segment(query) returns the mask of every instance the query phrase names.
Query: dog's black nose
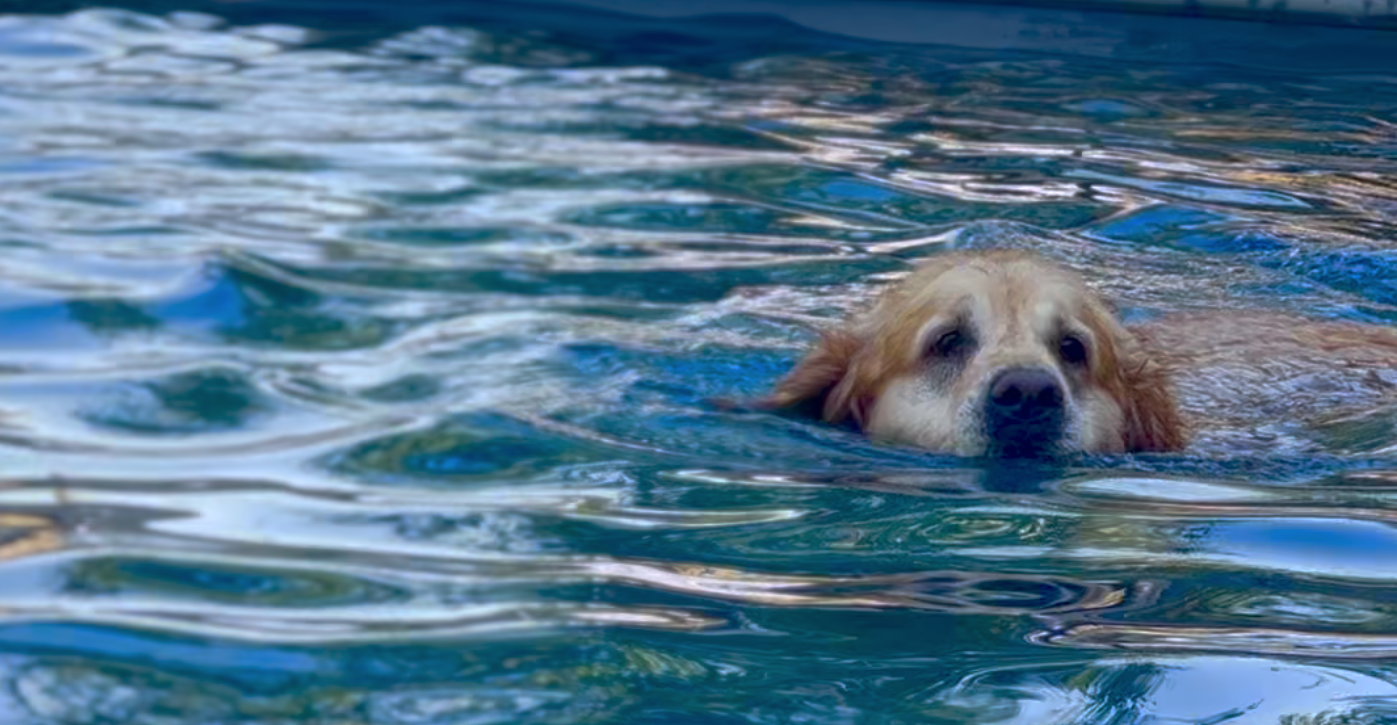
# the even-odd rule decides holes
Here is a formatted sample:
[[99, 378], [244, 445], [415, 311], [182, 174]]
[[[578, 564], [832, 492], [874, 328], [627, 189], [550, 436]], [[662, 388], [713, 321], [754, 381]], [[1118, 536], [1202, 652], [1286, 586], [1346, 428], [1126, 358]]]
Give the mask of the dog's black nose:
[[991, 382], [985, 407], [985, 422], [990, 441], [987, 453], [992, 456], [1016, 458], [1048, 455], [1055, 450], [1063, 434], [1065, 418], [1065, 392], [1054, 375], [1046, 370], [1030, 368], [1015, 368], [1000, 372]]
[[1005, 422], [1027, 423], [1060, 413], [1064, 402], [1064, 393], [1055, 376], [1045, 370], [1030, 368], [1017, 368], [1002, 371], [992, 381], [989, 392], [989, 412]]

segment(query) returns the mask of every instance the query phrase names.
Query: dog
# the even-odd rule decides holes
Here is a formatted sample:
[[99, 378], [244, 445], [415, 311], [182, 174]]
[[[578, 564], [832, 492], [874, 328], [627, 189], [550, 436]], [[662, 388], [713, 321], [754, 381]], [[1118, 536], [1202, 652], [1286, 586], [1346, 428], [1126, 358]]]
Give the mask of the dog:
[[875, 440], [968, 457], [1041, 457], [1074, 453], [1168, 452], [1182, 449], [1188, 438], [1166, 369], [1075, 272], [1032, 252], [1008, 251], [950, 252], [929, 259], [908, 277], [881, 293], [872, 309], [827, 332], [759, 405], [768, 409], [805, 410], [832, 424], [851, 423]]

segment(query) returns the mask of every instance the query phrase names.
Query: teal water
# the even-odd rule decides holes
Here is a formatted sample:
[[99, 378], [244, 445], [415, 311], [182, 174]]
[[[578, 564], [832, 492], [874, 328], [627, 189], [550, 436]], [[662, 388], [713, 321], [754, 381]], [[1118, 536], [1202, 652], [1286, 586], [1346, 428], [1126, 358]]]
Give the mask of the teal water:
[[1273, 405], [1210, 410], [1222, 422], [1186, 454], [993, 466], [872, 445], [847, 431], [712, 404], [764, 392], [823, 325], [920, 258], [950, 247], [1030, 246], [1094, 273], [1131, 321], [1177, 310], [1278, 310], [1397, 325], [1393, 211], [1397, 209], [1397, 66], [1380, 53], [1293, 55], [1284, 69], [1181, 56], [1177, 38], [1127, 34], [1117, 51], [1081, 54], [883, 42], [820, 32], [772, 16], [647, 18], [562, 6], [462, 2], [447, 10], [370, 1], [340, 6], [257, 2], [85, 9], [52, 3], [0, 18], [0, 724], [932, 723], [1353, 725], [1397, 722], [1397, 405], [1386, 370], [1360, 383], [1312, 369], [1263, 386]]

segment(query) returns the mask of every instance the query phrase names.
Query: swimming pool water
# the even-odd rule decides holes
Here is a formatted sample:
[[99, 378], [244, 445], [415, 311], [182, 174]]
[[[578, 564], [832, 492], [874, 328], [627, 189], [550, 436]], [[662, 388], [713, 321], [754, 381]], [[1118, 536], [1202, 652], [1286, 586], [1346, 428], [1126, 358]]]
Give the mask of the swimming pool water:
[[[1274, 310], [1397, 325], [1393, 213], [1397, 208], [1397, 69], [1374, 32], [1205, 23], [1191, 36], [1073, 26], [1040, 9], [1009, 38], [900, 44], [766, 14], [642, 16], [566, 4], [301, 2], [136, 3], [95, 9], [53, 1], [0, 16], [0, 723], [216, 723], [752, 723], [1319, 724], [1397, 722], [1397, 403], [1314, 376], [1276, 382], [1272, 406], [1212, 412], [1235, 422], [1183, 454], [989, 465], [871, 444], [846, 430], [714, 404], [761, 394], [795, 361], [816, 330], [921, 258], [951, 247], [1032, 247], [1089, 271], [1130, 321], [1182, 310]], [[1238, 57], [1269, 34], [1351, 52]], [[1301, 399], [1333, 412], [1317, 421], [1287, 414]]]

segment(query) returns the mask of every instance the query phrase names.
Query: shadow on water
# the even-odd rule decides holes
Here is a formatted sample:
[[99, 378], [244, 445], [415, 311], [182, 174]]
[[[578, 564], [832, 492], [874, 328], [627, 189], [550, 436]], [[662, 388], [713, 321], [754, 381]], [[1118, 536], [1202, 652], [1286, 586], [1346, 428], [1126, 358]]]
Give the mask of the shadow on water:
[[[940, 35], [940, 44], [888, 42], [857, 22], [838, 34], [801, 8], [665, 18], [548, 4], [194, 3], [177, 8], [152, 0], [103, 10], [54, 1], [0, 17], [0, 451], [7, 473], [0, 485], [0, 708], [15, 723], [1199, 723], [1382, 723], [1397, 719], [1397, 610], [1386, 586], [1397, 576], [1397, 439], [1392, 370], [1298, 366], [1256, 383], [1266, 361], [1223, 372], [1195, 397], [1216, 422], [1185, 455], [1076, 458], [1044, 463], [963, 460], [875, 444], [848, 430], [713, 402], [761, 396], [824, 326], [921, 259], [951, 248], [1032, 247], [1083, 269], [1130, 323], [1194, 309], [1293, 312], [1380, 326], [1397, 320], [1392, 223], [1397, 75], [1375, 32], [1216, 24], [1174, 42], [1171, 21], [1132, 34], [1114, 15], [1086, 27], [1041, 10], [1009, 36]], [[908, 10], [1007, 24], [1022, 15], [907, 3]], [[1077, 27], [1080, 53], [1037, 29]]]

